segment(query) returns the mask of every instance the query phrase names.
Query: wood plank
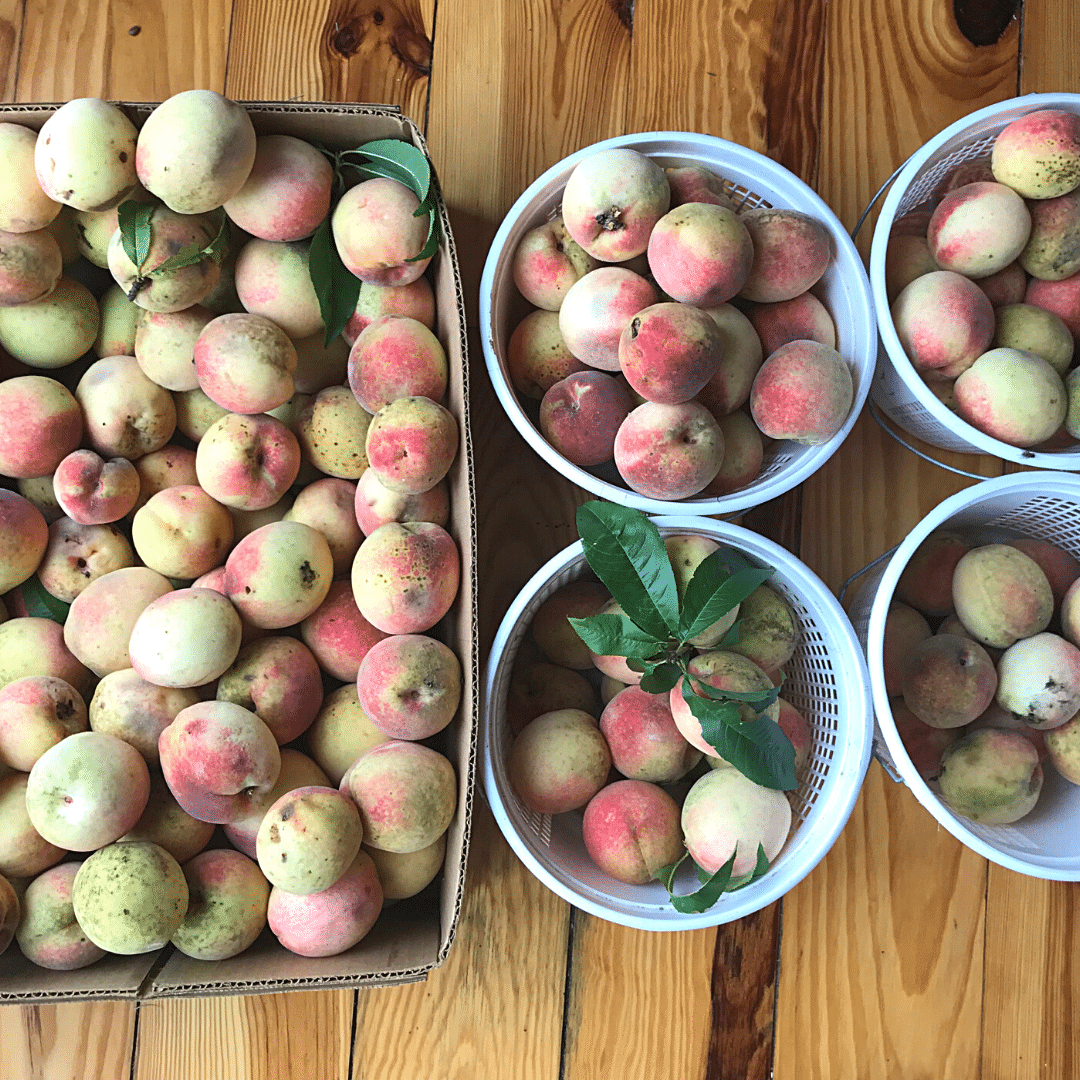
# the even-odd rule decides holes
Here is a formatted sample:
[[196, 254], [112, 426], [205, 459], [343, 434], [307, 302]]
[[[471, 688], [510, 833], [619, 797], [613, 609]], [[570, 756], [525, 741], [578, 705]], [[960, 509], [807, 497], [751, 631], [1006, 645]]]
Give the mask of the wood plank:
[[1074, 46], [1080, 32], [1080, 9], [1068, 0], [1026, 0], [1023, 7], [1023, 61], [1019, 86], [1021, 93], [1080, 92], [1080, 56]]
[[239, 997], [200, 998], [152, 1001], [141, 1004], [135, 1080], [249, 1080], [290, 1080], [295, 1077], [343, 1080], [347, 1077], [354, 991], [340, 990]]
[[15, 95], [18, 70], [18, 61], [21, 43], [23, 15], [23, 0], [0, 0], [0, 70], [3, 74], [0, 84], [0, 101], [12, 101]]

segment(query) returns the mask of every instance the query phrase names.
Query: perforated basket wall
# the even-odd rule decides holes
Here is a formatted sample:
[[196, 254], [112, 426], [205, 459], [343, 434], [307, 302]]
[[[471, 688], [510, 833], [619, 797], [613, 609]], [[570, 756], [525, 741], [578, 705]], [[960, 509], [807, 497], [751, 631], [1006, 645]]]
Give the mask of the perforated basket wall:
[[[868, 765], [872, 723], [868, 679], [861, 649], [847, 618], [827, 587], [802, 563], [776, 544], [738, 526], [695, 518], [657, 518], [662, 534], [691, 533], [707, 536], [742, 551], [754, 562], [777, 568], [769, 582], [784, 595], [798, 616], [802, 636], [792, 660], [787, 665], [783, 696], [808, 719], [814, 733], [810, 761], [797, 790], [791, 793], [793, 828], [786, 846], [765, 876], [747, 888], [724, 896], [713, 909], [701, 915], [682, 915], [673, 910], [661, 885], [626, 886], [595, 868], [582, 842], [581, 811], [552, 817], [533, 813], [520, 803], [509, 782], [506, 765], [512, 736], [505, 718], [507, 694], [514, 661], [536, 611], [551, 594], [570, 581], [593, 577], [579, 543], [567, 548], [535, 575], [507, 612], [493, 646], [486, 671], [482, 726], [482, 766], [487, 797], [502, 831], [520, 858], [547, 886], [573, 904], [610, 921], [645, 929], [678, 930], [725, 923], [765, 907], [799, 882], [825, 854], [849, 817]], [[689, 892], [698, 886], [692, 870], [683, 867], [675, 891]], [[678, 798], [688, 785], [668, 787]]]
[[925, 517], [895, 550], [891, 558], [870, 571], [851, 609], [851, 621], [866, 650], [877, 723], [875, 751], [944, 827], [965, 844], [998, 864], [1033, 876], [1063, 880], [1080, 880], [1080, 835], [1075, 826], [1080, 817], [1080, 788], [1063, 779], [1047, 762], [1043, 789], [1034, 811], [1013, 825], [983, 827], [955, 814], [941, 801], [936, 784], [925, 782], [912, 765], [895, 726], [884, 681], [882, 654], [885, 621], [898, 579], [920, 544], [933, 532], [943, 530], [959, 533], [976, 545], [1005, 542], [1024, 536], [1053, 542], [1080, 559], [1080, 478], [1072, 474], [1027, 472], [996, 478], [974, 485], [943, 502]]
[[[861, 259], [845, 229], [823, 200], [792, 173], [770, 159], [737, 144], [696, 133], [656, 132], [626, 135], [588, 146], [554, 165], [525, 190], [504, 219], [489, 250], [481, 281], [480, 302], [481, 338], [488, 370], [500, 400], [516, 429], [548, 464], [583, 488], [607, 500], [655, 513], [733, 514], [774, 498], [802, 482], [830, 458], [854, 425], [868, 395], [876, 361], [877, 337], [869, 282]], [[566, 180], [578, 161], [601, 149], [627, 146], [655, 159], [662, 166], [699, 165], [723, 176], [727, 191], [739, 207], [782, 207], [806, 213], [826, 226], [833, 241], [834, 259], [822, 279], [812, 290], [830, 311], [836, 326], [838, 350], [851, 367], [855, 400], [844, 427], [829, 441], [813, 448], [786, 441], [769, 444], [760, 476], [741, 490], [719, 498], [693, 498], [671, 503], [647, 498], [628, 489], [612, 463], [589, 471], [571, 464], [544, 439], [537, 426], [537, 403], [517, 397], [506, 367], [506, 353], [512, 329], [530, 309], [518, 293], [512, 278], [512, 256], [524, 234], [557, 214]]]
[[891, 227], [898, 218], [926, 203], [941, 180], [955, 166], [968, 161], [989, 159], [996, 135], [1013, 120], [1038, 109], [1055, 108], [1080, 113], [1080, 94], [1038, 94], [1012, 99], [975, 112], [942, 131], [910, 158], [887, 194], [873, 236], [870, 264], [870, 279], [882, 345], [871, 391], [875, 403], [900, 427], [931, 445], [962, 453], [984, 453], [1038, 468], [1080, 471], [1080, 448], [1054, 451], [1035, 451], [1012, 446], [986, 435], [957, 416], [935, 396], [912, 365], [896, 334], [885, 286], [885, 258]]

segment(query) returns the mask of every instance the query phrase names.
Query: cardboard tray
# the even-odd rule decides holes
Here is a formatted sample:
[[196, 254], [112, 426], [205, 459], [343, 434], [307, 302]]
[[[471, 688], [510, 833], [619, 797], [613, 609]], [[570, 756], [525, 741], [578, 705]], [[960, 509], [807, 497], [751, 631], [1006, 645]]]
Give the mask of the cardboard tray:
[[[169, 946], [160, 952], [130, 957], [108, 955], [92, 966], [69, 973], [38, 968], [23, 957], [14, 942], [0, 958], [0, 1004], [105, 999], [144, 999], [390, 985], [421, 980], [446, 959], [454, 939], [463, 892], [476, 755], [478, 648], [476, 611], [474, 478], [468, 409], [469, 394], [464, 300], [457, 256], [445, 203], [437, 190], [437, 207], [444, 239], [427, 272], [436, 297], [437, 334], [446, 351], [449, 368], [448, 406], [461, 424], [460, 452], [447, 478], [452, 496], [449, 529], [461, 554], [461, 586], [455, 605], [433, 632], [454, 649], [463, 667], [463, 695], [459, 714], [436, 745], [453, 762], [458, 778], [458, 807], [447, 834], [447, 851], [442, 876], [417, 897], [386, 907], [372, 931], [354, 948], [333, 958], [302, 958], [283, 949], [267, 929], [250, 949], [236, 957], [220, 962], [195, 961]], [[289, 134], [343, 150], [374, 139], [395, 138], [410, 142], [427, 154], [426, 144], [416, 125], [394, 107], [361, 104], [244, 102], [258, 134]], [[59, 104], [7, 106], [0, 110], [0, 122], [12, 122], [38, 129]], [[155, 106], [147, 103], [119, 103], [139, 127]]]

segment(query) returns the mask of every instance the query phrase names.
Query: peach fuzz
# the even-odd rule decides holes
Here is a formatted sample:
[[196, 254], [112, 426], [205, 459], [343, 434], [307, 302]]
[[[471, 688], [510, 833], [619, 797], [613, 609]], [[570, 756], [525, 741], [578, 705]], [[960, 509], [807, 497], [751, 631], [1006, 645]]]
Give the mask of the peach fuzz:
[[151, 497], [169, 488], [198, 484], [195, 451], [176, 445], [169, 444], [159, 450], [138, 459], [134, 463], [140, 482], [139, 496], [134, 507], [136, 513]]
[[620, 475], [630, 488], [646, 497], [664, 500], [678, 500], [699, 493], [715, 478], [723, 461], [724, 451], [723, 436], [715, 419], [705, 407], [693, 401], [676, 404], [664, 404], [647, 401], [633, 410], [620, 426], [615, 438], [614, 457]]
[[972, 547], [963, 537], [946, 531], [937, 531], [928, 536], [915, 551], [901, 574], [896, 587], [896, 597], [929, 618], [946, 616], [953, 611], [952, 581], [955, 569], [960, 560]]
[[354, 595], [361, 614], [375, 627], [389, 634], [422, 633], [432, 628], [449, 610], [457, 595], [460, 579], [460, 556], [453, 538], [441, 527], [429, 522], [389, 523], [375, 530], [361, 545], [353, 564], [351, 578]]
[[1080, 577], [1080, 560], [1063, 548], [1046, 540], [1025, 537], [1020, 539], [1009, 541], [1008, 545], [1022, 552], [1038, 564], [1046, 576], [1053, 596], [1055, 608], [1060, 609], [1070, 588]]
[[919, 276], [941, 269], [934, 259], [925, 236], [894, 235], [889, 238], [885, 261], [885, 272], [886, 294], [891, 304], [903, 289]]
[[998, 681], [995, 699], [1001, 707], [1024, 719], [1025, 723], [1037, 730], [1047, 730], [1059, 727], [1080, 712], [1080, 648], [1056, 634], [1043, 632], [1016, 642], [1005, 651], [998, 665]]
[[899, 735], [912, 764], [923, 779], [929, 781], [936, 778], [940, 771], [942, 754], [965, 733], [965, 729], [955, 728], [935, 728], [923, 722], [905, 705], [901, 697], [890, 699], [890, 710]]
[[391, 740], [373, 747], [354, 762], [343, 781], [343, 790], [358, 808], [363, 826], [363, 841], [369, 846], [400, 853], [417, 851], [433, 843], [449, 826], [455, 814], [457, 799], [457, 785], [454, 767], [445, 756], [417, 742]]
[[609, 747], [614, 767], [624, 776], [632, 780], [666, 783], [676, 780], [687, 773], [700, 760], [701, 751], [688, 743], [673, 720], [669, 695], [647, 693], [638, 686], [629, 686], [606, 705], [599, 719], [599, 727]]
[[1023, 302], [1028, 283], [1027, 275], [1019, 263], [1015, 262], [994, 274], [980, 279], [976, 283], [988, 298], [995, 309], [1007, 305]]
[[991, 544], [971, 549], [957, 562], [952, 581], [952, 595], [956, 613], [972, 637], [984, 646], [1007, 648], [1019, 639], [1033, 636], [1046, 629], [1053, 615], [1054, 601], [1049, 583], [1038, 563], [1016, 548], [1000, 544]]
[[217, 404], [235, 413], [261, 413], [285, 403], [294, 393], [293, 373], [298, 363], [295, 347], [282, 329], [260, 314], [235, 313], [215, 317], [199, 334], [194, 346], [194, 362], [199, 387]]
[[449, 518], [449, 492], [445, 479], [427, 492], [416, 495], [395, 492], [385, 486], [373, 470], [367, 469], [356, 482], [354, 509], [357, 522], [365, 537], [382, 525], [395, 522], [420, 521], [445, 526]]
[[265, 629], [279, 629], [298, 623], [313, 613], [325, 600], [333, 579], [333, 563], [329, 547], [323, 535], [302, 523], [279, 521], [262, 526], [245, 537], [236, 545], [226, 561], [225, 587], [227, 596], [233, 601], [243, 617], [256, 626]]
[[812, 340], [835, 349], [837, 340], [834, 321], [828, 311], [818, 298], [810, 293], [804, 293], [792, 299], [771, 304], [754, 304], [747, 307], [746, 314], [758, 335], [765, 356], [770, 356], [781, 347], [797, 340]]
[[792, 210], [759, 207], [742, 213], [739, 219], [749, 232], [753, 247], [753, 262], [749, 275], [739, 295], [753, 302], [775, 302], [790, 299], [807, 291], [822, 277], [832, 258], [832, 240], [825, 226], [809, 216]]
[[1032, 224], [1030, 237], [1018, 260], [1025, 270], [1035, 278], [1046, 280], [1062, 280], [1080, 271], [1080, 192], [1075, 190], [1067, 194], [1051, 199], [1031, 201], [1028, 205]]
[[194, 346], [201, 332], [215, 317], [212, 312], [197, 304], [180, 311], [168, 313], [142, 312], [137, 321], [132, 349], [141, 369], [151, 381], [171, 391], [189, 391], [198, 387], [199, 382], [194, 360]]
[[291, 742], [310, 727], [323, 703], [321, 674], [315, 657], [303, 643], [292, 638], [271, 636], [259, 639], [241, 648], [233, 663], [218, 679], [215, 695], [217, 700], [231, 702], [256, 713], [272, 732], [279, 745]]
[[1010, 824], [1020, 819], [1033, 809], [1040, 796], [1044, 775], [1035, 746], [1020, 733], [995, 729], [983, 729], [966, 734], [944, 752], [938, 780], [942, 799], [954, 812], [983, 825]]
[[64, 458], [58, 465], [53, 475], [53, 490], [60, 507], [69, 518], [81, 525], [101, 525], [120, 520], [133, 509], [139, 493], [139, 475], [130, 461], [120, 456], [107, 461], [92, 450], [76, 450]]
[[74, 687], [85, 701], [92, 692], [94, 680], [91, 673], [68, 648], [65, 642], [65, 629], [51, 619], [30, 617], [13, 617], [0, 624], [0, 688], [26, 676], [51, 676], [61, 679]]
[[939, 634], [924, 639], [913, 648], [902, 667], [902, 691], [905, 704], [919, 719], [933, 727], [956, 728], [970, 723], [983, 713], [994, 698], [998, 685], [998, 676], [991, 658], [979, 643], [963, 637]]
[[648, 246], [651, 231], [670, 206], [670, 189], [664, 172], [655, 161], [629, 148], [612, 148], [593, 152], [580, 160], [571, 173], [562, 194], [561, 210], [565, 226], [570, 235], [589, 255], [603, 262], [620, 262], [642, 254]]
[[132, 524], [132, 538], [135, 549], [144, 564], [170, 578], [193, 579], [223, 564], [233, 540], [233, 525], [227, 509], [213, 499], [198, 485], [182, 485], [168, 488], [156, 494], [135, 514]]
[[510, 380], [518, 394], [539, 401], [551, 386], [573, 373], [587, 369], [567, 348], [560, 331], [558, 312], [537, 309], [524, 317], [516, 326], [507, 344], [506, 365]]
[[571, 618], [584, 618], [597, 615], [611, 599], [608, 590], [601, 584], [588, 581], [574, 581], [560, 587], [545, 600], [535, 612], [530, 628], [532, 638], [547, 660], [565, 667], [581, 670], [590, 670], [593, 666], [588, 648], [567, 620]]
[[340, 687], [326, 695], [323, 706], [307, 734], [307, 742], [311, 755], [333, 783], [340, 785], [348, 770], [356, 760], [373, 747], [390, 739], [375, 727], [359, 705], [356, 686], [354, 682]]
[[991, 166], [995, 179], [1012, 188], [1025, 198], [1044, 199], [1066, 194], [1080, 184], [1080, 116], [1068, 111], [1055, 109], [1038, 109], [1011, 122], [996, 136], [991, 155]]
[[750, 397], [751, 414], [762, 434], [770, 438], [795, 441], [804, 445], [816, 446], [826, 443], [841, 430], [851, 410], [854, 398], [854, 387], [850, 367], [835, 349], [814, 341], [798, 340], [781, 347], [767, 359], [755, 378]]
[[40, 874], [29, 884], [22, 898], [22, 916], [15, 934], [20, 949], [31, 962], [40, 967], [62, 971], [76, 970], [90, 965], [105, 956], [105, 952], [86, 937], [74, 914], [71, 896], [74, 880], [81, 863], [63, 863]]
[[197, 444], [215, 422], [228, 414], [228, 411], [215, 403], [200, 388], [173, 394], [177, 421], [177, 430]]
[[671, 208], [675, 208], [687, 203], [701, 203], [718, 205], [735, 212], [735, 204], [727, 194], [721, 177], [699, 166], [666, 167], [665, 172], [671, 193]]
[[33, 368], [54, 369], [73, 363], [90, 349], [98, 335], [100, 319], [98, 304], [88, 289], [80, 283], [68, 277], [63, 277], [49, 294], [40, 299], [13, 307], [0, 307], [0, 346], [16, 360]]
[[34, 828], [26, 808], [26, 792], [29, 780], [28, 773], [11, 772], [0, 776], [0, 876], [7, 878], [33, 877], [59, 862], [66, 853], [64, 848], [50, 843]]
[[459, 431], [457, 419], [441, 405], [426, 396], [400, 397], [383, 406], [373, 417], [367, 431], [365, 450], [369, 464], [385, 486], [405, 494], [420, 494], [432, 488], [446, 476], [457, 454], [459, 441]]
[[1071, 332], [1058, 316], [1044, 309], [1022, 303], [1004, 305], [996, 310], [996, 326], [993, 347], [1013, 348], [1032, 353], [1045, 359], [1063, 379], [1071, 368], [1075, 347]]
[[901, 694], [903, 667], [916, 646], [925, 639], [930, 637], [932, 632], [928, 622], [918, 611], [906, 604], [894, 601], [889, 608], [885, 623], [882, 662], [886, 692], [891, 697]]
[[43, 228], [37, 231], [22, 233], [0, 232], [0, 307], [9, 307], [42, 299], [52, 292], [62, 275], [63, 261], [59, 245], [51, 233]]
[[409, 284], [423, 275], [430, 259], [413, 260], [421, 253], [427, 239], [429, 224], [427, 215], [413, 216], [420, 204], [418, 198], [409, 188], [395, 180], [380, 177], [361, 182], [344, 193], [331, 214], [331, 229], [338, 252], [344, 265], [363, 282], [385, 286]]
[[4, 593], [18, 585], [34, 574], [47, 548], [49, 537], [48, 526], [42, 513], [24, 497], [16, 493], [0, 488], [0, 593]]
[[582, 823], [584, 844], [592, 860], [605, 873], [626, 884], [645, 884], [655, 877], [660, 868], [678, 861], [684, 851], [679, 806], [669, 794], [656, 785], [639, 780], [627, 779], [608, 784], [592, 798], [585, 809]]
[[377, 413], [382, 407], [399, 398], [410, 397], [425, 397], [437, 402], [442, 400], [447, 390], [448, 371], [446, 355], [437, 337], [419, 321], [405, 317], [389, 315], [374, 320], [358, 337], [350, 350], [348, 365], [349, 384], [360, 405], [369, 413]]
[[101, 359], [89, 367], [76, 386], [74, 394], [82, 409], [87, 440], [91, 449], [105, 457], [121, 457], [134, 460], [160, 449], [168, 443], [176, 427], [176, 410], [171, 394], [151, 381], [142, 371], [134, 356], [114, 356]]
[[274, 506], [296, 479], [300, 468], [300, 447], [296, 437], [278, 420], [270, 416], [227, 413], [206, 431], [196, 450], [196, 474], [200, 485], [215, 501], [239, 510], [261, 510]]
[[595, 719], [586, 713], [571, 709], [543, 714], [526, 725], [516, 737], [511, 747], [508, 764], [509, 777], [514, 790], [524, 806], [540, 814], [557, 814], [584, 807], [605, 784], [611, 764], [611, 753]]
[[436, 314], [433, 290], [426, 278], [421, 277], [408, 284], [395, 286], [381, 286], [362, 282], [355, 310], [346, 323], [340, 336], [344, 344], [350, 348], [362, 331], [374, 320], [384, 315], [395, 315], [415, 319], [434, 332], [436, 326]]
[[658, 301], [658, 294], [654, 286], [642, 276], [622, 267], [604, 266], [588, 273], [569, 289], [559, 310], [559, 329], [567, 349], [579, 360], [592, 367], [611, 372], [619, 371], [618, 345], [624, 327], [636, 313]]
[[89, 705], [89, 724], [93, 730], [118, 737], [134, 746], [151, 766], [159, 764], [158, 740], [162, 731], [167, 727], [181, 710], [197, 703], [201, 698], [195, 689], [161, 687], [146, 681], [131, 667], [106, 674], [98, 684]]
[[995, 182], [977, 182], [952, 190], [941, 199], [930, 220], [927, 236], [930, 252], [941, 269], [955, 271], [973, 279], [989, 276], [1011, 264], [1025, 250], [1032, 228], [1032, 220], [1025, 202], [1011, 187]]
[[515, 284], [523, 297], [537, 308], [554, 312], [558, 311], [567, 291], [576, 281], [599, 265], [570, 235], [561, 217], [557, 217], [528, 231], [520, 240], [513, 256], [512, 271]]
[[299, 493], [282, 520], [304, 523], [322, 533], [330, 548], [333, 559], [335, 578], [347, 575], [363, 537], [355, 515], [356, 485], [344, 479], [328, 478], [310, 483]]
[[257, 135], [253, 164], [242, 187], [224, 203], [225, 212], [234, 223], [246, 232], [263, 240], [284, 242], [300, 240], [311, 236], [330, 211], [333, 170], [327, 158], [307, 141], [287, 135]]
[[512, 733], [516, 735], [529, 722], [544, 713], [564, 709], [577, 709], [595, 716], [599, 711], [596, 692], [590, 682], [578, 671], [543, 662], [518, 662], [512, 672], [506, 703], [506, 719]]
[[40, 757], [53, 746], [74, 733], [87, 730], [89, 725], [86, 705], [80, 694], [68, 682], [49, 676], [30, 676], [15, 681], [0, 689], [0, 762], [20, 771], [29, 772]]
[[584, 370], [575, 372], [548, 388], [540, 404], [539, 421], [540, 430], [549, 443], [572, 464], [586, 469], [612, 460], [616, 434], [631, 409], [630, 399], [622, 383], [601, 371]]
[[658, 221], [649, 238], [648, 249], [649, 268], [660, 289], [674, 300], [704, 308], [714, 307], [731, 299], [741, 291], [746, 283], [754, 260], [754, 249], [750, 234], [742, 219], [723, 206], [690, 202], [672, 210]]
[[331, 386], [322, 390], [301, 410], [297, 426], [297, 436], [306, 460], [322, 472], [341, 479], [358, 480], [370, 466], [365, 442], [373, 419], [359, 404], [348, 386]]
[[1059, 317], [1069, 329], [1075, 342], [1080, 341], [1080, 272], [1060, 281], [1044, 281], [1032, 278], [1028, 283], [1026, 292], [1023, 298], [1024, 303], [1036, 306], [1051, 312]]
[[754, 482], [762, 471], [764, 452], [764, 442], [760, 431], [749, 415], [740, 411], [716, 417], [724, 440], [724, 457], [718, 474], [703, 490], [702, 495], [712, 498], [720, 497], [739, 490]]
[[370, 856], [361, 850], [348, 870], [327, 890], [306, 896], [298, 896], [277, 888], [271, 890], [267, 911], [268, 924], [282, 946], [292, 952], [309, 957], [334, 956], [351, 948], [364, 938], [375, 923], [382, 909], [383, 893], [375, 866]]
[[300, 623], [301, 638], [311, 651], [322, 670], [332, 677], [346, 682], [355, 680], [362, 661], [372, 647], [386, 638], [387, 634], [373, 626], [359, 611], [354, 598], [351, 583], [347, 580], [339, 580], [332, 583], [323, 604]]
[[256, 239], [249, 240], [240, 250], [234, 267], [234, 284], [239, 300], [248, 313], [262, 317], [272, 322], [291, 339], [301, 339], [324, 331], [319, 302], [309, 272], [310, 241], [283, 243]]
[[681, 819], [686, 847], [695, 863], [709, 874], [714, 874], [734, 855], [733, 880], [746, 875], [755, 869], [759, 845], [763, 848], [770, 863], [777, 857], [787, 838], [791, 824], [791, 807], [783, 792], [757, 785], [732, 766], [709, 771], [694, 784], [683, 803]]
[[720, 328], [723, 339], [723, 359], [717, 372], [696, 398], [717, 417], [731, 413], [748, 401], [754, 379], [764, 359], [762, 344], [754, 327], [743, 313], [728, 303], [709, 310], [709, 314]]
[[34, 162], [37, 132], [23, 125], [12, 123], [0, 123], [0, 152], [5, 163], [5, 169], [0, 180], [0, 229], [16, 232], [27, 232], [44, 228], [52, 222], [60, 212], [62, 204], [48, 197], [37, 181]]
[[245, 815], [250, 803], [273, 786], [280, 772], [280, 753], [273, 734], [258, 716], [231, 702], [211, 701], [197, 704], [181, 711], [159, 738], [159, 751], [162, 770], [169, 787], [180, 806], [198, 820], [218, 824], [228, 823]]

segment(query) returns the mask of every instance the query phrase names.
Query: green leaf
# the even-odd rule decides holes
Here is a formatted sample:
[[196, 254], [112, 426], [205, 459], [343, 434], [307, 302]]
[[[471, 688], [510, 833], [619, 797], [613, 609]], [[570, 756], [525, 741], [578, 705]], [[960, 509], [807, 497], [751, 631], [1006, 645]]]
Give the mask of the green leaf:
[[151, 240], [150, 222], [157, 205], [127, 200], [118, 206], [118, 225], [121, 231], [121, 241], [126, 255], [140, 273], [149, 251]]
[[70, 606], [53, 596], [45, 589], [36, 573], [21, 584], [20, 588], [25, 606], [30, 617], [49, 619], [62, 625], [65, 623]]
[[353, 151], [347, 151], [342, 157], [362, 156], [365, 160], [363, 164], [353, 166], [359, 171], [396, 180], [412, 189], [423, 205], [428, 197], [431, 187], [431, 166], [423, 152], [410, 143], [395, 139], [384, 139], [365, 143]]
[[440, 238], [438, 227], [438, 219], [433, 209], [430, 214], [428, 235], [421, 252], [405, 261], [410, 263], [424, 260], [433, 257], [439, 246]]
[[722, 650], [728, 649], [732, 646], [738, 644], [741, 638], [741, 620], [736, 620], [729, 629], [715, 648]]
[[759, 843], [755, 867], [749, 874], [730, 882], [726, 892], [733, 892], [743, 888], [762, 877], [770, 865], [762, 844]]
[[775, 569], [770, 567], [764, 569], [751, 566], [730, 549], [720, 548], [709, 555], [696, 569], [686, 589], [683, 601], [680, 628], [680, 634], [684, 641], [695, 637], [711, 627], [775, 573]]
[[658, 869], [654, 875], [654, 879], [658, 880], [662, 883], [669, 893], [671, 893], [675, 874], [680, 866], [689, 856], [689, 852], [684, 851], [683, 855], [677, 860]]
[[578, 508], [577, 525], [588, 563], [627, 615], [639, 628], [661, 640], [669, 639], [679, 627], [678, 599], [674, 575], [667, 551], [655, 525], [640, 511], [600, 501], [591, 501]]
[[680, 668], [674, 663], [663, 663], [658, 665], [647, 675], [643, 676], [640, 685], [644, 692], [658, 694], [669, 693], [676, 684], [682, 673]]
[[325, 343], [327, 347], [340, 333], [355, 310], [361, 286], [360, 280], [347, 269], [342, 262], [333, 238], [329, 214], [312, 237], [309, 253], [309, 274], [318, 299], [325, 328]]
[[208, 258], [220, 262], [226, 253], [229, 237], [227, 217], [222, 209], [215, 212], [219, 215], [218, 231], [208, 245], [203, 246], [193, 242], [146, 273], [147, 277], [157, 276], [201, 262]]
[[633, 657], [627, 657], [626, 660], [627, 667], [632, 671], [639, 673], [651, 673], [655, 666], [654, 664], [648, 663], [639, 658]]
[[677, 895], [673, 892], [674, 875], [681, 864], [687, 856], [658, 870], [654, 877], [662, 883], [669, 894], [671, 905], [676, 911], [686, 914], [699, 914], [711, 909], [723, 894], [743, 888], [760, 878], [770, 867], [762, 845], [759, 842], [755, 869], [750, 873], [732, 881], [732, 873], [736, 856], [735, 851], [720, 869], [711, 875], [697, 865], [697, 874], [701, 887], [692, 893]]
[[723, 702], [733, 701], [754, 706], [755, 710], [759, 715], [766, 710], [775, 702], [779, 695], [780, 686], [772, 687], [766, 690], [743, 692], [717, 689], [704, 682], [695, 679], [695, 684], [704, 696]]
[[569, 622], [579, 636], [593, 652], [602, 655], [648, 658], [659, 652], [664, 643], [643, 632], [627, 616], [614, 613], [578, 618], [568, 618]]

